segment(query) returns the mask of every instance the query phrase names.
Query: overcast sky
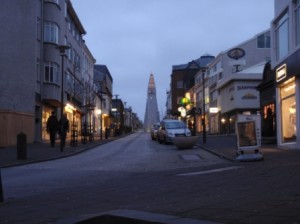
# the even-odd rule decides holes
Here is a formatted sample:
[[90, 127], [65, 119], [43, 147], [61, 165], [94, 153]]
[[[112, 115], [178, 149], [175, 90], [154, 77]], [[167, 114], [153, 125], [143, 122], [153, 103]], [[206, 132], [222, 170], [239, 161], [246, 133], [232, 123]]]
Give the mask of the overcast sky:
[[166, 91], [170, 89], [170, 76], [172, 72], [172, 65], [185, 64], [207, 53], [216, 56], [221, 52], [229, 49], [251, 38], [262, 31], [270, 28], [270, 23], [274, 16], [274, 0], [71, 0], [74, 8], [87, 33], [84, 38], [88, 47], [96, 60], [96, 64], [103, 64], [107, 66], [113, 78], [113, 94], [119, 94], [119, 98], [127, 102], [126, 106], [131, 106], [143, 122], [145, 112], [148, 82], [151, 73], [153, 73], [157, 90], [158, 108], [161, 114], [165, 114]]

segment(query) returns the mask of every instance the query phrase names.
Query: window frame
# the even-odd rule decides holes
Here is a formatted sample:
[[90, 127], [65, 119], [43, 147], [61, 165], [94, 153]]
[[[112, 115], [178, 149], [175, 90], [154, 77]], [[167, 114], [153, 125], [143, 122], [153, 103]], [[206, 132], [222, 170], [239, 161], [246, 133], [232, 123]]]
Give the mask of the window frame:
[[44, 26], [44, 42], [48, 42], [58, 44], [59, 38], [59, 25], [54, 22], [49, 21], [45, 21]]
[[[276, 41], [275, 39], [276, 49], [276, 59], [279, 60], [283, 58], [288, 55], [289, 51], [289, 15], [288, 10], [287, 10], [283, 12], [283, 13], [277, 20], [275, 23], [275, 35]], [[285, 28], [286, 25], [287, 32], [282, 32]], [[282, 42], [284, 39], [284, 37], [286, 38], [286, 42]], [[285, 45], [286, 49], [283, 49], [284, 45]], [[286, 36], [282, 36], [280, 35], [286, 35]]]
[[48, 61], [50, 62], [44, 62], [44, 82], [49, 83], [58, 84], [59, 69], [59, 65], [57, 63]]

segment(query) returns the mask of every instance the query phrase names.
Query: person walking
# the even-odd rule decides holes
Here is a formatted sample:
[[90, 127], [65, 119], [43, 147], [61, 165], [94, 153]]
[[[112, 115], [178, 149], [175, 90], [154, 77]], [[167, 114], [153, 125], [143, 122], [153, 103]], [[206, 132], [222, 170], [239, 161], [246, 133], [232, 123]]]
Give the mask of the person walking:
[[61, 143], [61, 151], [62, 151], [65, 145], [66, 135], [68, 131], [69, 133], [69, 119], [68, 121], [66, 113], [64, 113], [62, 118], [60, 119], [59, 124], [59, 128]]
[[47, 121], [47, 133], [49, 133], [50, 137], [50, 143], [51, 147], [54, 147], [55, 146], [56, 134], [58, 130], [58, 120], [56, 116], [54, 111], [52, 111], [50, 116]]

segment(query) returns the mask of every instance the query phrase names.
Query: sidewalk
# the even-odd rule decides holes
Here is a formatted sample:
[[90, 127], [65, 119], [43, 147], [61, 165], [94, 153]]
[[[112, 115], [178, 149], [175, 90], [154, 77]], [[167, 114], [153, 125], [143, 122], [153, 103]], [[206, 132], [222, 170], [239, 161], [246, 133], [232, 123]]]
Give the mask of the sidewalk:
[[117, 136], [119, 137], [114, 137], [107, 139], [100, 140], [100, 137], [95, 137], [94, 141], [90, 142], [88, 141], [84, 144], [79, 140], [77, 146], [71, 147], [68, 140], [66, 146], [62, 152], [60, 150], [60, 144], [59, 139], [56, 143], [55, 147], [50, 147], [50, 142], [40, 143], [33, 143], [27, 144], [26, 153], [26, 159], [18, 159], [17, 146], [12, 147], [0, 148], [0, 168], [21, 165], [34, 162], [38, 162], [55, 159], [68, 156], [73, 155], [92, 148], [97, 146], [114, 140], [124, 136]]
[[[199, 136], [199, 141], [198, 146], [205, 150], [217, 155], [230, 161], [235, 162], [239, 162], [236, 160], [237, 156], [237, 140], [235, 135], [208, 135], [207, 140], [205, 144], [203, 144], [202, 136]], [[300, 149], [289, 149], [279, 148], [277, 145], [267, 144], [261, 146], [260, 151], [263, 156], [263, 160], [271, 164], [277, 165], [275, 164], [292, 163], [300, 164]]]

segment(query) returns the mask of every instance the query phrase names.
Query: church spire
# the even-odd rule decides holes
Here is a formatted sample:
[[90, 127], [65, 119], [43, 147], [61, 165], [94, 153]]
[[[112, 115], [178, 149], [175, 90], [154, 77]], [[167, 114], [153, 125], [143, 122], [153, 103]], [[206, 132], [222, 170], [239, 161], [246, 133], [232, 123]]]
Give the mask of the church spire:
[[144, 120], [144, 130], [145, 132], [149, 132], [151, 130], [151, 126], [154, 124], [159, 122], [159, 114], [157, 102], [156, 93], [156, 88], [154, 79], [154, 75], [151, 73], [150, 75], [147, 92], [147, 98], [145, 115]]

